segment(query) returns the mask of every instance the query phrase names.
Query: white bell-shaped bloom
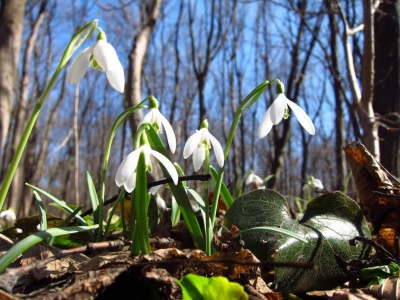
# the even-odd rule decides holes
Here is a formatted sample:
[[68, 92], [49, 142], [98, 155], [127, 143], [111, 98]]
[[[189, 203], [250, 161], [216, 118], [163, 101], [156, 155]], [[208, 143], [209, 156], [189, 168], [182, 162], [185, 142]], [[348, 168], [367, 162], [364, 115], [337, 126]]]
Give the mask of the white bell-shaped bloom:
[[122, 161], [117, 170], [115, 181], [118, 187], [123, 185], [126, 191], [130, 193], [135, 189], [136, 183], [136, 172], [140, 154], [144, 153], [145, 157], [145, 161], [148, 171], [151, 172], [152, 170], [151, 156], [153, 156], [165, 167], [172, 179], [175, 185], [178, 183], [178, 174], [176, 169], [172, 162], [166, 157], [160, 153], [154, 150], [147, 144], [141, 146], [137, 149], [132, 152]]
[[265, 113], [261, 122], [258, 129], [258, 134], [259, 138], [265, 137], [271, 130], [273, 125], [277, 125], [283, 118], [286, 119], [289, 117], [289, 106], [297, 118], [299, 122], [309, 134], [314, 135], [315, 133], [315, 128], [313, 123], [309, 117], [304, 111], [304, 110], [295, 103], [287, 98], [284, 93], [284, 86], [282, 82], [278, 81], [277, 86], [277, 97], [272, 104]]
[[257, 175], [253, 173], [249, 174], [245, 181], [246, 186], [251, 185], [257, 188], [259, 188], [264, 187], [264, 183], [262, 179]]
[[108, 80], [111, 86], [118, 91], [122, 93], [124, 92], [125, 80], [124, 70], [115, 50], [111, 44], [102, 39], [97, 41], [94, 45], [84, 49], [73, 61], [67, 75], [67, 82], [71, 84], [76, 84], [82, 79], [90, 65], [105, 72]]
[[303, 186], [303, 190], [305, 190], [310, 187], [315, 190], [323, 190], [324, 187], [321, 180], [319, 179], [314, 178], [313, 176], [309, 176], [307, 182], [308, 183]]
[[176, 139], [175, 134], [172, 127], [168, 121], [161, 113], [158, 108], [150, 108], [149, 111], [143, 118], [139, 125], [139, 126], [144, 123], [148, 123], [152, 125], [156, 130], [157, 131], [162, 133], [162, 127], [164, 127], [167, 139], [171, 152], [174, 153], [176, 149]]
[[207, 128], [202, 128], [197, 131], [191, 136], [190, 136], [185, 145], [183, 153], [183, 157], [186, 159], [193, 154], [193, 163], [194, 171], [197, 172], [203, 164], [205, 159], [205, 150], [213, 147], [217, 162], [221, 168], [224, 164], [224, 155], [222, 147], [218, 140], [209, 132]]

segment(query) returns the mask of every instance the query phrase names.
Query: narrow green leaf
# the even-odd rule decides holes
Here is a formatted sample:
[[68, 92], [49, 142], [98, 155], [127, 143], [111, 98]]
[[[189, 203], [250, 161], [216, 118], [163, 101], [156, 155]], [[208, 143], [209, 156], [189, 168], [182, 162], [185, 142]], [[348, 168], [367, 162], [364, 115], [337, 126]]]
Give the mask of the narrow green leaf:
[[[135, 210], [134, 211], [136, 220], [135, 229], [138, 233], [138, 241], [134, 240], [133, 239], [132, 244], [139, 243], [140, 247], [141, 254], [148, 254], [150, 251], [149, 233], [148, 224], [148, 213], [147, 215], [148, 208], [149, 196], [147, 190], [147, 183], [146, 164], [144, 152], [140, 153], [137, 168], [136, 184], [134, 192], [135, 194], [135, 203], [134, 201]], [[133, 253], [133, 255], [137, 255], [140, 253]]]
[[25, 238], [16, 244], [9, 250], [0, 258], [0, 274], [21, 254], [33, 246], [45, 240], [59, 236], [73, 233], [89, 231], [97, 228], [99, 225], [94, 225], [92, 226], [81, 226], [58, 228], [53, 228], [35, 233]]
[[39, 207], [40, 223], [40, 229], [43, 230], [47, 230], [47, 215], [45, 209], [44, 204], [39, 194], [35, 191], [33, 193], [35, 198], [37, 202]]
[[103, 164], [101, 177], [100, 190], [99, 204], [100, 208], [99, 209], [103, 211], [104, 200], [105, 196], [105, 184], [107, 173], [109, 159], [113, 140], [118, 130], [123, 123], [137, 110], [145, 108], [143, 104], [147, 99], [146, 97], [141, 103], [136, 106], [127, 109], [118, 116], [115, 121], [112, 127], [107, 143]]
[[[51, 200], [58, 204], [61, 207], [67, 212], [70, 214], [71, 214], [75, 211], [69, 207], [64, 201], [58, 199], [52, 195], [45, 191], [32, 185], [28, 184], [25, 184], [29, 187], [35, 191], [42, 194], [46, 196]], [[87, 224], [85, 220], [81, 217], [78, 215], [76, 215], [76, 218], [81, 225], [87, 226]]]
[[101, 239], [102, 234], [103, 210], [103, 206], [99, 207], [99, 201], [94, 183], [92, 178], [89, 172], [86, 172], [89, 192], [92, 207], [93, 213], [93, 217], [94, 223], [99, 225], [99, 227], [96, 231], [96, 241], [100, 241]]
[[[229, 208], [232, 204], [234, 201], [234, 200], [228, 189], [224, 183], [222, 181], [221, 186], [221, 195], [224, 202], [227, 208]], [[216, 182], [218, 178], [218, 174], [216, 170], [211, 166], [210, 168], [211, 174], [212, 177], [214, 182]]]
[[[188, 197], [186, 193], [185, 188], [182, 182], [178, 182], [178, 185], [170, 184], [170, 188], [177, 202], [189, 231], [193, 239], [194, 243], [197, 248], [204, 249], [204, 244], [203, 235], [201, 229], [191, 205]], [[152, 126], [148, 126], [150, 127], [147, 132], [147, 136], [149, 140], [151, 147], [162, 154], [168, 158], [170, 158], [168, 152], [165, 147], [159, 136]], [[167, 171], [161, 163], [160, 166], [164, 174], [167, 178], [171, 178]]]

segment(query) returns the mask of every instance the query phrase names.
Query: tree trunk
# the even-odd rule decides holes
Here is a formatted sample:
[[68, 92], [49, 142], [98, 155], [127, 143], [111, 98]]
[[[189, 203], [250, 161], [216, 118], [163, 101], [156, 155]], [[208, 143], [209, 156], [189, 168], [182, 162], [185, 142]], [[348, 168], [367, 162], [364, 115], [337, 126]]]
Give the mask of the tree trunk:
[[17, 67], [21, 44], [24, 15], [26, 0], [1, 0], [0, 23], [0, 77], [0, 110], [1, 114], [0, 123], [0, 150], [2, 149], [8, 133], [10, 119], [14, 94], [15, 82], [17, 74]]
[[374, 81], [374, 61], [375, 57], [374, 42], [374, 30], [373, 5], [372, 0], [363, 0], [364, 24], [364, 47], [362, 71], [362, 94], [359, 107], [360, 123], [363, 130], [363, 143], [378, 162], [380, 159], [379, 143], [378, 132], [378, 127], [375, 119], [373, 107]]
[[[143, 64], [144, 59], [150, 39], [161, 9], [162, 0], [153, 0], [147, 1], [143, 0], [142, 5], [146, 7], [143, 18], [145, 20], [140, 28], [134, 41], [133, 46], [129, 55], [129, 64], [126, 89], [125, 105], [128, 107], [138, 105], [142, 99], [142, 93], [141, 84]], [[135, 112], [130, 120], [130, 124], [133, 137], [142, 118], [142, 114], [140, 110]]]
[[399, 51], [400, 39], [400, 0], [389, 0], [381, 3], [374, 17], [375, 24], [374, 28], [375, 38], [375, 64], [374, 99], [374, 110], [380, 117], [380, 123], [384, 125], [379, 128], [381, 159], [382, 165], [390, 171], [393, 175], [400, 176], [400, 137], [398, 132], [392, 129], [400, 127], [400, 116], [398, 115], [400, 111], [400, 82], [399, 73], [400, 55]]
[[[21, 83], [20, 82], [18, 102], [15, 111], [15, 121], [12, 139], [12, 156], [16, 152], [24, 130], [27, 120], [27, 111], [29, 107], [29, 89], [31, 62], [34, 48], [39, 30], [45, 17], [47, 1], [42, 1], [38, 14], [36, 18], [31, 25], [32, 28], [30, 34], [24, 54], [23, 61]], [[9, 206], [17, 210], [17, 208], [21, 202], [21, 198], [25, 185], [25, 178], [26, 180], [25, 172], [30, 172], [30, 170], [25, 170], [24, 166], [27, 155], [28, 155], [26, 150], [22, 157], [19, 165], [14, 175], [14, 177], [9, 190]]]
[[[329, 15], [330, 37], [330, 49], [331, 67], [330, 67], [333, 79], [333, 87], [335, 98], [335, 138], [336, 136], [335, 145], [336, 171], [337, 180], [334, 184], [334, 190], [344, 190], [347, 171], [347, 164], [345, 154], [342, 148], [345, 144], [344, 131], [345, 133], [344, 122], [343, 100], [342, 89], [342, 78], [340, 74], [339, 57], [337, 42], [337, 36], [339, 31], [335, 16], [331, 12]], [[326, 2], [329, 12], [333, 11], [333, 3], [328, 0]]]

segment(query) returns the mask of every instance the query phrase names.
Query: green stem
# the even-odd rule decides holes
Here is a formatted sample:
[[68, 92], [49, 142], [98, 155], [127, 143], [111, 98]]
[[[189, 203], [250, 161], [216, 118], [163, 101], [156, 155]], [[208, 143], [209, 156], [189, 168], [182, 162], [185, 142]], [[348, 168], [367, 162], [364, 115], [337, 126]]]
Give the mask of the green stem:
[[225, 165], [228, 158], [230, 148], [234, 138], [235, 133], [241, 117], [244, 111], [257, 101], [264, 91], [267, 86], [271, 83], [279, 79], [274, 79], [270, 81], [265, 81], [258, 85], [240, 104], [234, 115], [234, 116], [230, 130], [226, 143], [224, 151], [224, 159], [225, 163], [219, 170], [217, 180], [215, 184], [215, 189], [214, 194], [211, 211], [211, 224], [215, 224], [215, 220], [216, 216], [217, 206], [220, 193]]
[[4, 181], [0, 189], [0, 211], [2, 210], [7, 194], [16, 171], [31, 133], [34, 127], [44, 103], [52, 89], [59, 75], [74, 53], [79, 47], [93, 32], [97, 28], [98, 20], [93, 20], [80, 29], [71, 39], [64, 53], [56, 70], [52, 76], [46, 88], [34, 108], [33, 112], [28, 121], [18, 145], [5, 177]]
[[[212, 237], [213, 227], [211, 222], [210, 221], [210, 213], [209, 196], [208, 198], [209, 192], [209, 183], [207, 180], [204, 184], [204, 193], [205, 213], [205, 225], [204, 223], [205, 229], [205, 249], [206, 255], [211, 255], [212, 243]], [[210, 170], [210, 153], [209, 149], [206, 149], [205, 151], [204, 174], [209, 174]]]
[[127, 109], [118, 116], [113, 125], [108, 139], [107, 146], [105, 153], [102, 170], [101, 177], [100, 189], [99, 206], [99, 219], [101, 220], [103, 219], [103, 215], [105, 196], [105, 185], [108, 166], [112, 145], [113, 140], [118, 130], [123, 123], [136, 111], [146, 107], [142, 104], [149, 99], [147, 97], [140, 103], [136, 106]]
[[[135, 192], [135, 203], [134, 201], [135, 210], [134, 210], [136, 222], [135, 227], [135, 231], [137, 231], [137, 236], [134, 235], [134, 238], [138, 238], [138, 242], [137, 240], [131, 241], [134, 243], [139, 243], [141, 252], [142, 254], [146, 254], [150, 252], [149, 232], [148, 225], [148, 215], [147, 213], [148, 209], [149, 195], [147, 191], [147, 183], [146, 168], [145, 153], [140, 153], [137, 169], [137, 174]], [[138, 253], [133, 253], [134, 255], [138, 255]]]
[[57, 69], [53, 75], [49, 83], [44, 92], [35, 106], [34, 110], [32, 114], [29, 119], [15, 153], [13, 158], [8, 169], [3, 183], [0, 189], [0, 212], [2, 208], [7, 194], [13, 178], [22, 156], [31, 133], [39, 116], [45, 100], [52, 89], [62, 69]]

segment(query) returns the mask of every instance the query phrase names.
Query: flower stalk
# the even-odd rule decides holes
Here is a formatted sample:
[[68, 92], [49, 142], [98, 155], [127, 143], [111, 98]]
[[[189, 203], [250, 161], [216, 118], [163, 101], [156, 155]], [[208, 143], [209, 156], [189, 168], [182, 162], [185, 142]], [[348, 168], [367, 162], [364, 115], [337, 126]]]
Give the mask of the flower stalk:
[[20, 141], [17, 147], [16, 151], [5, 176], [4, 181], [0, 189], [0, 212], [3, 206], [13, 178], [27, 144], [29, 138], [39, 116], [45, 101], [52, 90], [61, 72], [79, 46], [92, 34], [97, 27], [98, 20], [93, 20], [80, 29], [72, 38], [64, 52], [59, 64], [51, 78], [43, 93], [36, 104], [24, 130]]

